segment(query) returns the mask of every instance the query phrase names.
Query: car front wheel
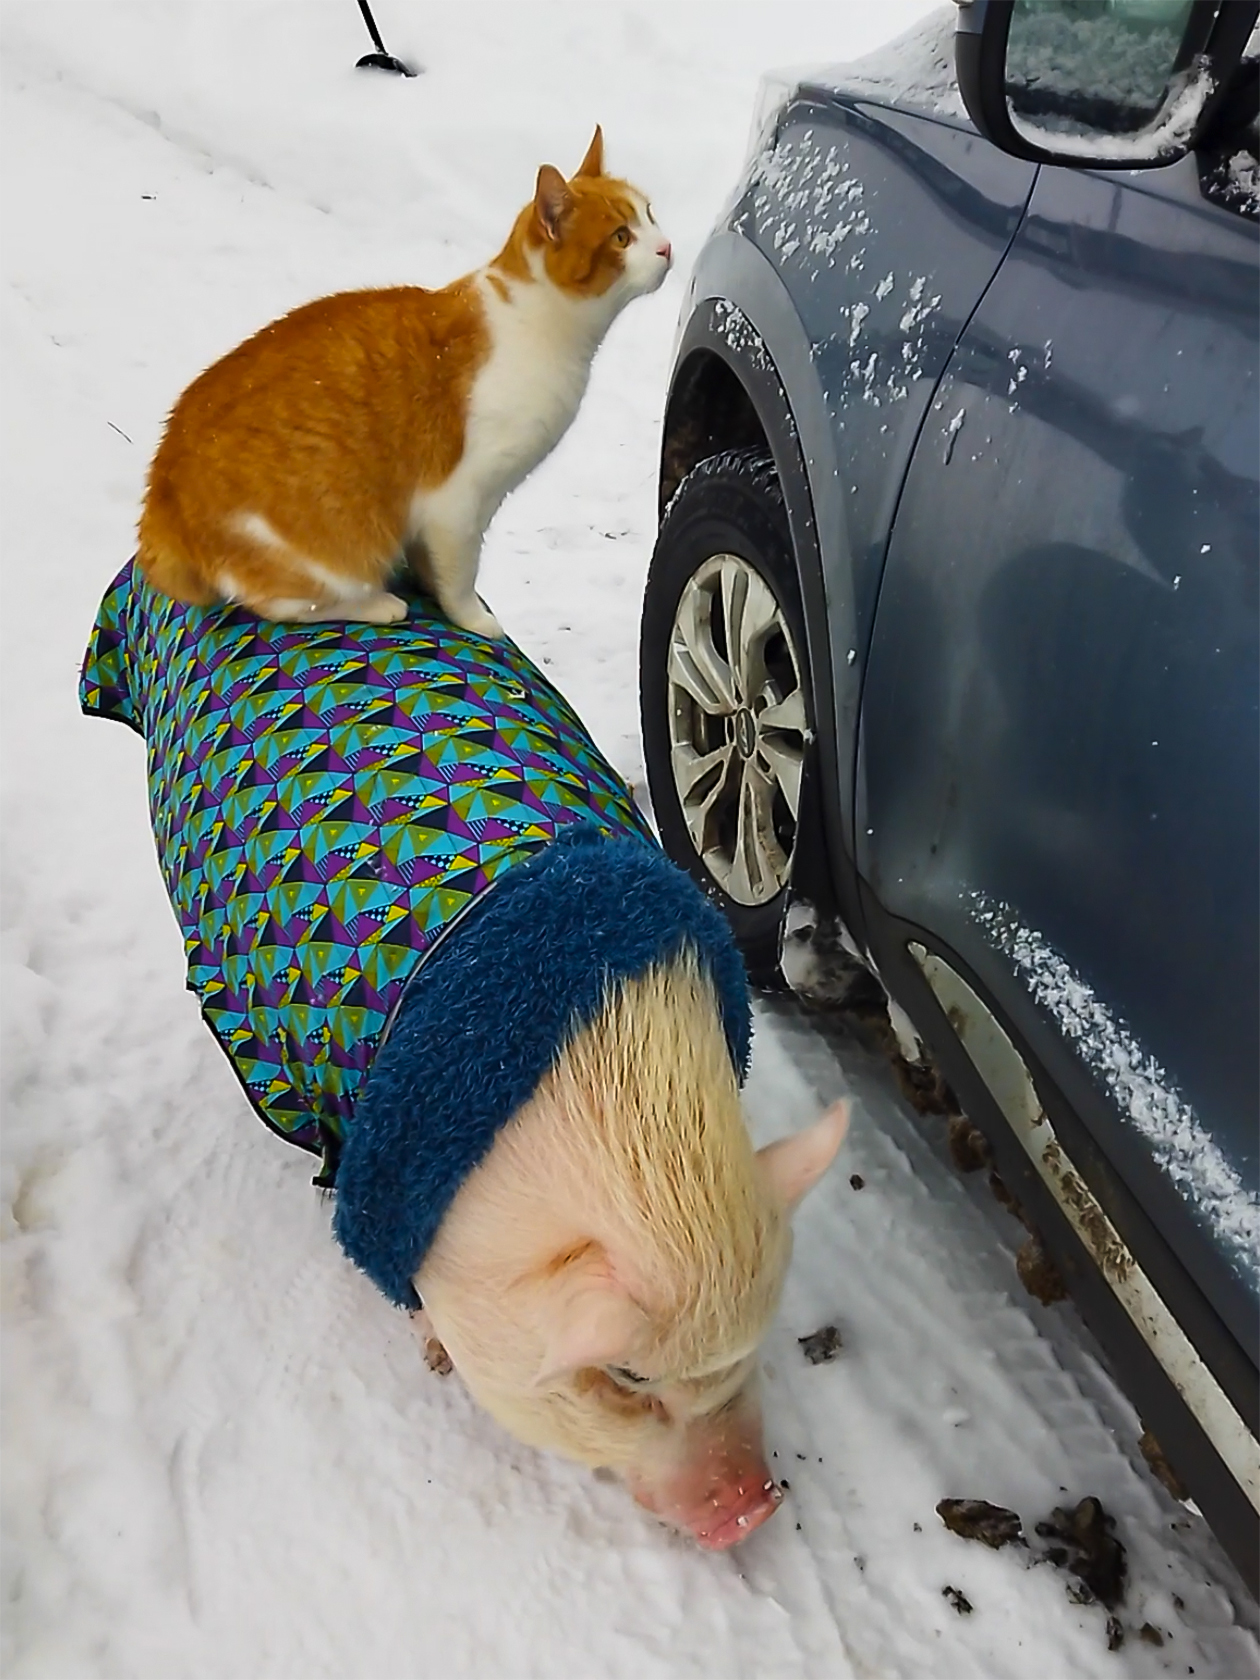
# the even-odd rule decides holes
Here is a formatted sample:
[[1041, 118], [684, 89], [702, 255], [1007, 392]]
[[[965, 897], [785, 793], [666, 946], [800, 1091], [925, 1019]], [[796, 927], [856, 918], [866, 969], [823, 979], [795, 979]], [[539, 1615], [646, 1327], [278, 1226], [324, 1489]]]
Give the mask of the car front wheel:
[[803, 618], [788, 522], [774, 465], [763, 452], [740, 450], [705, 458], [683, 479], [662, 521], [647, 581], [640, 645], [640, 702], [648, 775], [661, 840], [670, 856], [690, 872], [730, 921], [754, 983], [770, 984], [777, 975], [780, 931], [796, 847], [802, 783], [812, 730]]

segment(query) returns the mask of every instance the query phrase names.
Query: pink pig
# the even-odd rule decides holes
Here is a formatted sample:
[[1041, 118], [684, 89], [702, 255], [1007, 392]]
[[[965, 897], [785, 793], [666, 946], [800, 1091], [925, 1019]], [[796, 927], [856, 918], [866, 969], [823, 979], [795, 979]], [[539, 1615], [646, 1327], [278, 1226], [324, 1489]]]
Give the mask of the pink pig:
[[415, 1319], [420, 1336], [439, 1340], [473, 1395], [513, 1436], [581, 1463], [616, 1470], [639, 1503], [714, 1551], [734, 1545], [773, 1514], [782, 1496], [766, 1465], [757, 1392], [757, 1353], [778, 1301], [790, 1253], [792, 1210], [830, 1164], [848, 1128], [848, 1104], [839, 1102], [812, 1127], [755, 1152], [748, 1135], [713, 985], [690, 957], [621, 984], [590, 1025], [576, 1035], [458, 1192], [414, 1281], [425, 1308]]

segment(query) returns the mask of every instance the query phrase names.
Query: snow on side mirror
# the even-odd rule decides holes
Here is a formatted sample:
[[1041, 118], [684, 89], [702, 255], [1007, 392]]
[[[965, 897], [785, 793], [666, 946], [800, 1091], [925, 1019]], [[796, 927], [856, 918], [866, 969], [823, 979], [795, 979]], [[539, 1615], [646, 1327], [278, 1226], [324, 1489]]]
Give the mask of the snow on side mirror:
[[1260, 0], [1074, 0], [960, 0], [955, 39], [956, 74], [964, 104], [981, 134], [1003, 150], [1027, 160], [1073, 166], [1118, 169], [1160, 167], [1184, 156], [1206, 129], [1237, 67], [1260, 12]]

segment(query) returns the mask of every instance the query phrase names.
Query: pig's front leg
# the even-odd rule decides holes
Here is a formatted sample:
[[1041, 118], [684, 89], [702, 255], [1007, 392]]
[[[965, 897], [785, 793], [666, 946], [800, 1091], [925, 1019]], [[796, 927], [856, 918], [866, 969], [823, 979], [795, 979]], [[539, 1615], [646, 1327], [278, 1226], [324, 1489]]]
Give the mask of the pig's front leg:
[[453, 1364], [441, 1341], [434, 1333], [433, 1326], [425, 1310], [421, 1307], [411, 1314], [411, 1323], [422, 1346], [426, 1363], [429, 1369], [439, 1376], [445, 1376], [453, 1370]]
[[440, 1376], [445, 1376], [453, 1370], [453, 1364], [443, 1344], [435, 1337], [430, 1337], [425, 1341], [424, 1353], [427, 1366], [431, 1371]]

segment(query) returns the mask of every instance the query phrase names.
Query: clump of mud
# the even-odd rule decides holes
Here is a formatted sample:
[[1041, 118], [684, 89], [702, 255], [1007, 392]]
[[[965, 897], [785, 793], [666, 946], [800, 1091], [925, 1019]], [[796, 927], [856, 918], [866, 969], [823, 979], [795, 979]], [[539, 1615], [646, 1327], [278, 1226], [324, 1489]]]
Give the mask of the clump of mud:
[[903, 1094], [912, 1107], [921, 1115], [959, 1115], [959, 1103], [951, 1088], [934, 1063], [927, 1057], [915, 1062], [909, 1062], [901, 1054], [893, 1034], [891, 1053], [894, 1071]]
[[1021, 1281], [1030, 1294], [1043, 1304], [1049, 1305], [1067, 1298], [1068, 1292], [1058, 1267], [1044, 1249], [1038, 1236], [1034, 1234], [1028, 1236], [1016, 1254], [1016, 1269]]
[[1189, 1497], [1189, 1491], [1166, 1458], [1159, 1443], [1149, 1429], [1145, 1427], [1137, 1445], [1152, 1473], [1175, 1499], [1184, 1503]]
[[[1127, 1561], [1124, 1545], [1115, 1537], [1115, 1522], [1095, 1496], [1088, 1496], [1071, 1508], [1054, 1508], [1048, 1517], [1034, 1524], [1035, 1536], [1050, 1543], [1043, 1549], [1029, 1548], [1034, 1562], [1048, 1562], [1071, 1576], [1067, 1592], [1076, 1604], [1098, 1604], [1113, 1613], [1123, 1602], [1127, 1585]], [[948, 1498], [937, 1503], [937, 1513], [949, 1531], [997, 1550], [1011, 1544], [1030, 1547], [1017, 1512], [982, 1500]], [[1124, 1642], [1125, 1629], [1114, 1612], [1106, 1621], [1107, 1648], [1117, 1651]], [[1148, 1642], [1155, 1631], [1147, 1632], [1148, 1623], [1138, 1634]], [[947, 1599], [957, 1589], [942, 1588]]]
[[971, 1173], [990, 1164], [991, 1154], [988, 1142], [983, 1133], [963, 1114], [955, 1114], [950, 1117], [948, 1125], [948, 1145], [951, 1158], [956, 1169], [963, 1173]]
[[976, 1540], [996, 1550], [1010, 1543], [1026, 1544], [1021, 1520], [1017, 1512], [980, 1500], [945, 1498], [938, 1503], [936, 1510], [942, 1521], [949, 1530], [965, 1539]]
[[835, 1325], [826, 1325], [816, 1331], [798, 1339], [806, 1360], [812, 1365], [830, 1362], [837, 1358], [843, 1346], [841, 1333]]
[[989, 1187], [995, 1199], [1023, 1224], [1028, 1236], [1016, 1254], [1016, 1272], [1029, 1293], [1046, 1306], [1069, 1298], [1069, 1292], [1057, 1264], [1048, 1253], [1019, 1200], [1010, 1190], [995, 1170], [990, 1170]]
[[1083, 1498], [1073, 1509], [1055, 1508], [1047, 1518], [1035, 1525], [1038, 1537], [1052, 1541], [1045, 1554], [1047, 1560], [1074, 1576], [1089, 1595], [1082, 1602], [1097, 1601], [1112, 1611], [1123, 1601], [1127, 1582], [1127, 1561], [1124, 1545], [1114, 1536], [1115, 1522], [1095, 1496]]

